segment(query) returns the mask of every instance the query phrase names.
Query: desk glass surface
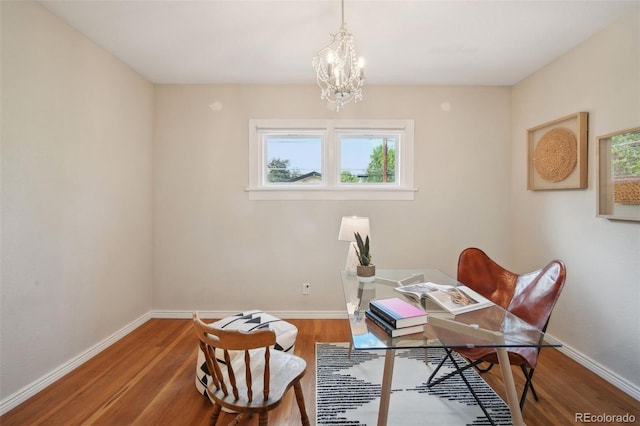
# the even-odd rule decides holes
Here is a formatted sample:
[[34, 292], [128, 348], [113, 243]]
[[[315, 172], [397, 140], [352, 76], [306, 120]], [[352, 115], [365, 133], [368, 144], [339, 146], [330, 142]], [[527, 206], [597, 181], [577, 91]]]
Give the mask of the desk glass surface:
[[[455, 286], [460, 285], [456, 280], [436, 269], [382, 269], [376, 271], [376, 280], [371, 283], [361, 283], [355, 274], [342, 271], [341, 277], [353, 340], [353, 349], [437, 348], [502, 347], [559, 347], [560, 343], [501, 307], [495, 305], [454, 316], [441, 310], [435, 305], [429, 304], [423, 305], [395, 290], [394, 287], [418, 282], [430, 282]], [[461, 333], [430, 325], [424, 326], [424, 332], [391, 338], [381, 329], [365, 317], [365, 313], [371, 300], [389, 298], [397, 297], [422, 308], [427, 312], [428, 318], [435, 317], [444, 318], [447, 323], [456, 323], [469, 330], [479, 330], [479, 333], [468, 332]], [[494, 334], [502, 334], [505, 341], [498, 343], [482, 338], [482, 330], [486, 330]]]

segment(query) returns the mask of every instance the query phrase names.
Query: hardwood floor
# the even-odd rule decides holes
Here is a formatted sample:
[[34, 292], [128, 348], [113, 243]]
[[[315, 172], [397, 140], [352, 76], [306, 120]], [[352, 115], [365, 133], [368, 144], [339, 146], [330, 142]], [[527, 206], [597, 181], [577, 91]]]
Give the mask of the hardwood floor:
[[[163, 319], [152, 319], [112, 346], [27, 401], [0, 417], [0, 425], [75, 425], [79, 424], [112, 425], [207, 425], [212, 405], [196, 392], [195, 385], [196, 340], [191, 328], [191, 320]], [[544, 349], [534, 382], [541, 401], [535, 402], [530, 396], [523, 411], [524, 420], [529, 426], [581, 424], [576, 421], [576, 413], [619, 415], [632, 414], [640, 422], [640, 403], [554, 349]], [[313, 423], [315, 419], [315, 342], [347, 342], [350, 336], [348, 322], [344, 320], [324, 320], [286, 320], [297, 326], [299, 330], [295, 353], [307, 360], [307, 372], [302, 381], [308, 415]], [[300, 415], [291, 389], [281, 405], [270, 413], [270, 425], [300, 425]], [[499, 372], [497, 368], [483, 376], [504, 399]], [[514, 370], [517, 389], [522, 388], [521, 372]], [[244, 425], [257, 425], [257, 417], [240, 423]], [[218, 422], [225, 425], [232, 420], [232, 416], [227, 415]]]

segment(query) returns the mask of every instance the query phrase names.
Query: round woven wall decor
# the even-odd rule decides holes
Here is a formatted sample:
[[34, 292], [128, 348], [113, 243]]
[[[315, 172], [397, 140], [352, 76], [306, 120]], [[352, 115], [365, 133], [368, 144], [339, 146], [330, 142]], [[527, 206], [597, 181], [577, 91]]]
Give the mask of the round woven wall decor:
[[553, 182], [558, 182], [563, 180], [568, 177], [575, 167], [577, 162], [577, 142], [574, 134], [569, 130], [565, 128], [554, 128], [545, 133], [541, 138], [535, 149], [534, 156], [534, 166], [539, 175], [545, 180]]

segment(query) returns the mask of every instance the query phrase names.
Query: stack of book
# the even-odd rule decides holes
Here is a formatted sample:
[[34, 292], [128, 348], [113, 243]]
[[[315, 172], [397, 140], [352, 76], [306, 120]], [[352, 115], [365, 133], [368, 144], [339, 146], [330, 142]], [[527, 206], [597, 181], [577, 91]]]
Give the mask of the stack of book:
[[388, 336], [395, 337], [422, 332], [427, 321], [427, 313], [421, 309], [399, 298], [390, 298], [386, 299], [373, 300], [369, 304], [369, 309], [365, 311], [366, 317], [382, 329]]

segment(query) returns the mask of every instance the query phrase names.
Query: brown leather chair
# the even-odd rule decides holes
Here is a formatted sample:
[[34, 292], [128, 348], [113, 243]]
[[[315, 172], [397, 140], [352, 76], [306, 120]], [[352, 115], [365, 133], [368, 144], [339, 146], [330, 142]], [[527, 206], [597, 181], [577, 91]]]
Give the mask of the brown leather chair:
[[[476, 248], [467, 248], [459, 255], [457, 278], [459, 282], [471, 288], [540, 330], [546, 331], [551, 313], [564, 285], [566, 276], [566, 267], [561, 260], [553, 260], [541, 269], [525, 274], [517, 274], [500, 266], [481, 250]], [[508, 353], [511, 365], [519, 365], [526, 379], [520, 402], [520, 407], [522, 410], [529, 388], [537, 402], [538, 398], [531, 382], [537, 364], [540, 348], [509, 348]], [[469, 365], [463, 367], [461, 371], [474, 366], [481, 372], [486, 372], [498, 361], [495, 349], [489, 348], [472, 348], [454, 350], [470, 361]], [[480, 368], [481, 363], [489, 362], [488, 368]], [[436, 384], [450, 376], [446, 376], [431, 383]]]
[[293, 386], [300, 412], [303, 425], [308, 426], [309, 422], [305, 407], [302, 389], [300, 382], [306, 370], [306, 362], [301, 358], [292, 354], [270, 349], [277, 342], [274, 330], [263, 329], [247, 332], [236, 330], [223, 330], [203, 322], [194, 311], [193, 316], [194, 330], [197, 336], [212, 378], [207, 387], [207, 393], [214, 403], [210, 424], [215, 426], [222, 408], [238, 414], [232, 424], [237, 424], [246, 414], [259, 413], [259, 426], [265, 426], [268, 422], [268, 412], [278, 406], [287, 390]]

